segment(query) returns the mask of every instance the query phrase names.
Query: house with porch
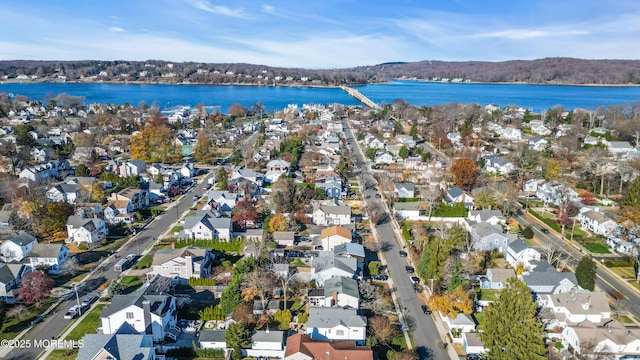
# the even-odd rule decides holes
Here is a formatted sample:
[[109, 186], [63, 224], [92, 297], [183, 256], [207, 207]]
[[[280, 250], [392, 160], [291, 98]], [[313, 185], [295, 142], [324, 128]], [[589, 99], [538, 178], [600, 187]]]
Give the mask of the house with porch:
[[17, 262], [22, 261], [22, 259], [29, 255], [32, 250], [34, 245], [38, 243], [36, 238], [28, 233], [23, 231], [21, 231], [18, 235], [14, 236], [3, 242], [0, 246], [0, 254], [3, 261], [8, 262]]
[[394, 194], [395, 194], [397, 198], [414, 198], [415, 196], [415, 188], [414, 184], [410, 183], [398, 183], [394, 184]]
[[184, 231], [178, 236], [181, 237], [195, 239], [214, 239], [227, 240], [231, 239], [232, 231], [232, 222], [230, 217], [218, 217], [210, 211], [198, 210], [194, 216], [187, 217], [184, 222]]
[[576, 217], [576, 218], [580, 223], [582, 229], [589, 230], [595, 234], [607, 237], [615, 233], [620, 229], [620, 225], [601, 212], [599, 208], [591, 209], [587, 207], [580, 208], [580, 210]]
[[447, 191], [443, 199], [444, 202], [449, 205], [454, 205], [458, 203], [463, 203], [465, 207], [470, 210], [474, 208], [474, 200], [472, 196], [465, 191], [461, 189], [457, 186], [454, 186]]
[[562, 343], [569, 351], [577, 354], [586, 353], [598, 354], [601, 353], [615, 359], [632, 359], [640, 357], [640, 330], [636, 327], [627, 327], [616, 320], [610, 320], [603, 324], [596, 324], [587, 320], [577, 324], [565, 327], [562, 333]]
[[59, 244], [52, 244], [38, 243], [33, 246], [30, 255], [25, 259], [28, 261], [28, 265], [33, 270], [42, 268], [48, 272], [49, 274], [56, 275], [60, 274], [61, 266], [67, 259], [69, 255], [69, 250], [66, 245], [58, 243]]
[[309, 317], [306, 326], [306, 332], [313, 340], [352, 340], [359, 344], [364, 344], [366, 337], [366, 331], [367, 321], [365, 317], [357, 314], [357, 309], [349, 309], [330, 307], [311, 307], [309, 310]]

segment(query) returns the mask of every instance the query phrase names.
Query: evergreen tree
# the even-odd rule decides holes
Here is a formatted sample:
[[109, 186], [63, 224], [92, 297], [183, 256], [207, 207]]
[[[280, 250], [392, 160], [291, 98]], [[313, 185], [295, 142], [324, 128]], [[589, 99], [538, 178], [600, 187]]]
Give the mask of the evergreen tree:
[[405, 159], [409, 156], [409, 152], [408, 148], [404, 145], [399, 149], [398, 156], [404, 160]]
[[532, 239], [534, 235], [533, 231], [531, 227], [532, 226], [527, 225], [522, 231], [522, 236], [526, 239]]
[[578, 284], [583, 288], [588, 290], [593, 291], [595, 287], [595, 283], [597, 266], [590, 255], [586, 255], [578, 263], [575, 273]]
[[217, 183], [217, 188], [220, 190], [227, 190], [228, 184], [228, 173], [224, 168], [220, 168], [218, 172], [217, 173], [217, 179], [216, 177]]
[[545, 329], [536, 314], [537, 308], [536, 303], [532, 301], [531, 291], [525, 283], [515, 278], [509, 278], [505, 287], [500, 293], [498, 299], [489, 306], [485, 314], [485, 322], [479, 335], [485, 346], [489, 351], [484, 357], [489, 360], [544, 360], [546, 351], [543, 338]]
[[252, 344], [251, 331], [247, 325], [247, 324], [242, 321], [230, 324], [228, 329], [225, 335], [225, 339], [228, 347], [233, 349], [232, 356], [233, 359], [242, 359], [243, 357], [241, 349], [246, 348], [250, 348]]
[[90, 175], [90, 171], [88, 167], [83, 163], [81, 163], [76, 167], [75, 174], [76, 176], [81, 177], [86, 177]]

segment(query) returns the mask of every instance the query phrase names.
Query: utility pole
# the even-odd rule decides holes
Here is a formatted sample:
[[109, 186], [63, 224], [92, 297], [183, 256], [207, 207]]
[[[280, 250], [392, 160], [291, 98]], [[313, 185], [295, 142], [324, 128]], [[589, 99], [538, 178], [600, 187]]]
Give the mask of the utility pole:
[[79, 299], [78, 288], [77, 290], [77, 285], [78, 284], [74, 283], [74, 290], [75, 292], [78, 309], [78, 316], [81, 316], [82, 314], [82, 309], [80, 305]]

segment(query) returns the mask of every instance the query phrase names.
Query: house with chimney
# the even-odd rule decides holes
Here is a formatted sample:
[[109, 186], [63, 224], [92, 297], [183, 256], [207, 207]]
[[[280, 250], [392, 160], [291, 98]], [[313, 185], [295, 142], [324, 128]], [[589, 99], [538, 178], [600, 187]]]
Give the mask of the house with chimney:
[[578, 324], [565, 327], [562, 333], [562, 343], [569, 351], [577, 354], [586, 353], [597, 354], [602, 353], [613, 359], [632, 359], [640, 357], [640, 330], [636, 327], [627, 327], [616, 320], [610, 320], [601, 325], [586, 320]]
[[38, 243], [37, 239], [33, 236], [23, 231], [21, 231], [18, 235], [14, 236], [3, 242], [0, 246], [0, 251], [1, 259], [5, 262], [18, 262], [30, 254], [35, 244]]
[[209, 249], [188, 246], [184, 248], [176, 249], [159, 249], [154, 255], [151, 270], [146, 274], [149, 279], [157, 275], [161, 275], [165, 277], [172, 278], [174, 283], [178, 283], [183, 285], [187, 284], [190, 278], [207, 278], [211, 276], [211, 266], [215, 257]]
[[373, 352], [371, 348], [363, 346], [358, 346], [355, 341], [324, 341], [312, 339], [311, 336], [300, 333], [288, 337], [284, 356], [284, 360], [313, 360], [317, 359], [328, 360], [343, 360], [347, 359], [368, 360], [373, 360]]
[[183, 238], [200, 239], [204, 239], [208, 240], [215, 239], [227, 240], [231, 239], [232, 231], [232, 223], [231, 218], [219, 216], [210, 211], [198, 210], [194, 216], [187, 217], [184, 222], [184, 229], [178, 237]]
[[334, 341], [341, 340], [351, 340], [363, 345], [366, 338], [366, 331], [367, 321], [365, 317], [358, 314], [357, 309], [353, 308], [327, 307], [309, 307], [309, 319], [306, 324], [306, 332], [313, 340], [330, 340]]
[[132, 159], [119, 166], [119, 173], [121, 177], [125, 177], [141, 175], [146, 169], [146, 164], [143, 160], [137, 159]]
[[591, 291], [574, 289], [573, 291], [557, 294], [552, 294], [545, 295], [546, 299], [547, 308], [552, 310], [554, 318], [553, 324], [563, 326], [580, 323], [584, 321], [588, 321], [595, 324], [601, 324], [611, 319], [611, 311], [606, 293], [601, 291]]
[[144, 286], [129, 295], [114, 295], [110, 305], [102, 309], [100, 316], [103, 334], [114, 334], [125, 322], [133, 327], [138, 334], [142, 334], [151, 335], [154, 342], [161, 342], [167, 339], [176, 340], [182, 331], [177, 325], [177, 306], [175, 297], [163, 293], [147, 292], [149, 285], [142, 285]]

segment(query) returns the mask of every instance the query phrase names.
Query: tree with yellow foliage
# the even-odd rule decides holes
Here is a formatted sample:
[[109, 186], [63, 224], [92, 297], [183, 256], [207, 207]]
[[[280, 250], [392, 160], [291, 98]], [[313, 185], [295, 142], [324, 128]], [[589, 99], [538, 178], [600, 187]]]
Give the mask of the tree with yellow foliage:
[[130, 142], [130, 152], [133, 158], [149, 162], [174, 163], [182, 159], [181, 146], [175, 143], [175, 135], [172, 129], [166, 124], [162, 122], [158, 124], [154, 123], [148, 123], [138, 132], [131, 137]]
[[266, 312], [266, 308], [268, 301], [268, 296], [275, 286], [275, 276], [271, 272], [266, 272], [262, 269], [256, 269], [244, 276], [242, 283], [242, 293], [244, 301], [250, 301], [256, 298], [260, 300], [262, 306], [262, 310]]
[[276, 231], [287, 231], [289, 227], [289, 221], [283, 214], [279, 213], [271, 217], [268, 223], [268, 230], [271, 234], [272, 233]]
[[440, 295], [441, 294], [435, 294], [431, 296], [427, 302], [430, 308], [443, 314], [443, 315], [453, 319], [460, 313], [469, 314], [473, 313], [473, 303], [468, 292], [461, 285], [452, 292]]

